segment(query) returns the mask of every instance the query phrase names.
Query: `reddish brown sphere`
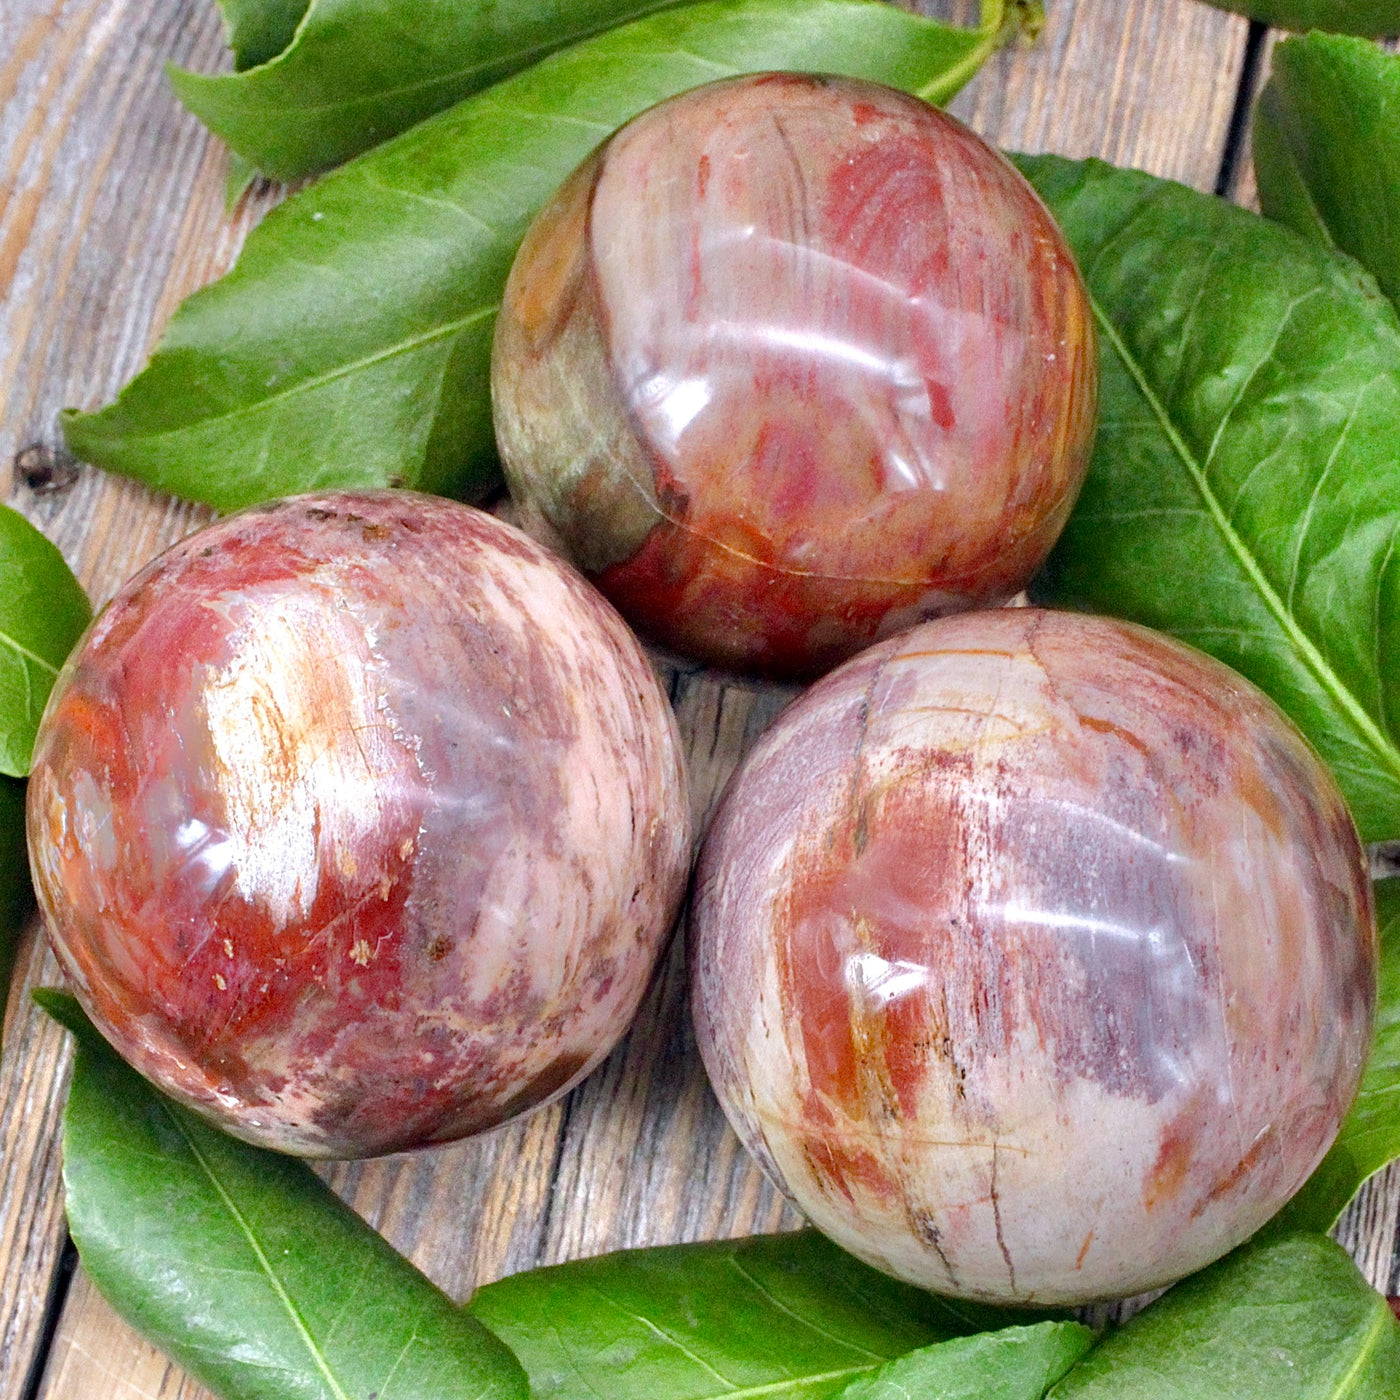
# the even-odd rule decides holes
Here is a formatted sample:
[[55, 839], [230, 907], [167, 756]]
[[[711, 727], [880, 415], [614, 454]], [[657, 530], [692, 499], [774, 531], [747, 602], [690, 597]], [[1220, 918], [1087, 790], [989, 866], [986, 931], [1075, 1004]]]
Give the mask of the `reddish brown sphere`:
[[812, 688], [765, 736], [732, 783], [702, 851], [690, 928], [695, 1023], [706, 1066], [731, 1123], [771, 1176], [821, 1230], [873, 1265], [940, 1292], [1012, 1304], [1073, 1304], [1147, 1291], [1206, 1265], [1256, 1231], [1303, 1183], [1328, 1149], [1353, 1098], [1371, 1041], [1376, 994], [1375, 931], [1366, 856], [1334, 782], [1289, 721], [1253, 686], [1211, 659], [1146, 630], [1106, 620], [1012, 608], [932, 622], [872, 649]]
[[1088, 299], [1066, 242], [1038, 197], [1008, 162], [953, 118], [908, 95], [856, 80], [777, 74], [712, 84], [662, 104], [623, 128], [574, 174], [527, 234], [507, 287], [495, 343], [493, 385], [498, 443], [526, 528], [569, 552], [638, 629], [672, 649], [715, 665], [791, 677], [811, 676], [921, 618], [1002, 602], [1022, 589], [1060, 534], [1086, 471], [1096, 415], [1096, 352]]
[[689, 860], [689, 821], [680, 751], [670, 708], [633, 636], [596, 590], [521, 533], [471, 508], [407, 492], [302, 497], [238, 514], [174, 546], [125, 587], [93, 626], [55, 688], [36, 748], [29, 794], [29, 840], [36, 885], [55, 949], [88, 1013], [118, 1050], [162, 1089], [246, 1140], [306, 1156], [360, 1156], [443, 1142], [482, 1130], [565, 1091], [603, 1057], [632, 1018], [678, 905]]

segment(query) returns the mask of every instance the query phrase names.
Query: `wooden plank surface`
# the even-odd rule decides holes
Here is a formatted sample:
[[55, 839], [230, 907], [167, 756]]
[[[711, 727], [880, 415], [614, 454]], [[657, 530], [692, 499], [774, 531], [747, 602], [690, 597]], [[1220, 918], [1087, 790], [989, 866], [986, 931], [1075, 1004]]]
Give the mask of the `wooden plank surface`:
[[[167, 59], [208, 71], [226, 63], [212, 0], [4, 0], [0, 5], [0, 492], [58, 542], [97, 604], [158, 549], [205, 520], [208, 513], [85, 468], [65, 490], [35, 493], [11, 467], [16, 452], [34, 442], [54, 447], [57, 409], [106, 401], [137, 368], [179, 297], [229, 266], [244, 235], [279, 193], [262, 191], [229, 220], [222, 209], [223, 153], [172, 100], [161, 73]], [[455, 1297], [504, 1272], [620, 1246], [769, 1230], [797, 1220], [740, 1151], [704, 1081], [687, 1019], [679, 943], [626, 1043], [568, 1099], [484, 1139], [435, 1152], [329, 1169], [334, 1187]], [[1100, 156], [1213, 189], [1222, 166], [1245, 58], [1248, 25], [1192, 0], [1049, 0], [1050, 21], [1039, 45], [999, 54], [955, 109], [1006, 147]], [[68, 1058], [65, 1040], [27, 1001], [27, 987], [58, 980], [52, 959], [35, 939], [12, 997], [0, 1081], [0, 1400], [200, 1396], [205, 1393], [126, 1330], [78, 1273], [63, 1305], [44, 1365], [35, 1371], [64, 1241], [56, 1143]], [[689, 672], [669, 678], [689, 753], [697, 816], [704, 816], [742, 751], [781, 708], [787, 692]], [[1350, 1243], [1380, 1283], [1392, 1264], [1398, 1180], [1352, 1216]], [[976, 6], [963, 0], [921, 6], [966, 20]]]

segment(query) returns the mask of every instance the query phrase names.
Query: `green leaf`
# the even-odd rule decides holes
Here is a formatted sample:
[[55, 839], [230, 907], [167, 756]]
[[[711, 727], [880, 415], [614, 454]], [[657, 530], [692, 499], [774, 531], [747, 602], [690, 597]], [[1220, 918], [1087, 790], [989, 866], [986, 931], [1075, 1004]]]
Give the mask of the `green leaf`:
[[1050, 1322], [957, 1339], [914, 1351], [840, 1391], [840, 1400], [988, 1400], [1042, 1400], [1048, 1390], [1078, 1363], [1096, 1342], [1091, 1329], [1074, 1322]]
[[418, 0], [407, 7], [399, 0], [313, 0], [293, 41], [270, 61], [238, 73], [208, 76], [173, 68], [170, 79], [182, 103], [251, 165], [270, 177], [287, 180], [337, 164], [561, 48], [648, 13], [673, 6], [678, 0], [517, 0], [505, 6], [494, 0]]
[[78, 1047], [64, 1123], [64, 1176], [69, 1227], [85, 1268], [100, 1292], [132, 1326], [226, 1400], [367, 1400], [524, 1400], [526, 1378], [505, 1346], [446, 1297], [342, 1203], [304, 1164], [233, 1140], [158, 1094], [105, 1044], [69, 996], [52, 992], [35, 997], [77, 1036]]
[[1376, 278], [1383, 291], [1400, 307], [1400, 60], [1367, 41], [1312, 34], [1283, 43], [1274, 51], [1272, 76], [1261, 95], [1255, 117], [1253, 157], [1264, 213], [1329, 246], [1340, 248], [1358, 259]]
[[846, 1384], [915, 1348], [1019, 1320], [1009, 1313], [942, 1299], [892, 1280], [855, 1260], [814, 1232], [628, 1251], [516, 1275], [479, 1290], [469, 1310], [509, 1344], [526, 1367], [534, 1400], [657, 1400], [702, 1400], [756, 1396], [810, 1400], [839, 1393]]
[[1380, 984], [1375, 1042], [1356, 1101], [1336, 1141], [1321, 1165], [1270, 1228], [1325, 1232], [1332, 1227], [1364, 1182], [1400, 1156], [1400, 881], [1385, 881], [1376, 887], [1380, 940]]
[[1208, 650], [1256, 682], [1293, 718], [1331, 767], [1368, 841], [1400, 836], [1400, 549], [1400, 326], [1393, 308], [1354, 264], [1238, 207], [1168, 182], [1102, 165], [1039, 157], [1020, 162], [1060, 220], [1086, 274], [1101, 341], [1101, 427], [1084, 494], [1036, 592], [1045, 599], [1129, 617]]
[[91, 616], [88, 600], [57, 549], [36, 528], [15, 511], [0, 504], [0, 773], [21, 778], [28, 773], [35, 734], [48, 696], [58, 672]]
[[[498, 479], [489, 403], [490, 344], [498, 302], [515, 251], [533, 214], [576, 165], [620, 123], [668, 96], [705, 81], [756, 68], [828, 70], [876, 79], [940, 100], [956, 92], [990, 52], [1000, 34], [947, 28], [876, 0], [713, 0], [634, 23], [566, 51], [417, 126], [282, 204], [253, 232], [233, 273], [184, 302], [149, 367], [106, 410], [65, 416], [69, 444], [79, 457], [225, 510], [283, 494], [333, 486], [405, 485], [449, 495], [478, 496]], [[983, 13], [989, 24], [1003, 15], [1000, 0], [990, 0]]]
[[232, 214], [239, 202], [258, 178], [258, 170], [235, 152], [230, 153], [225, 182], [225, 209], [227, 213]]
[[25, 841], [25, 785], [9, 777], [0, 777], [0, 1020], [2, 1022], [24, 920], [33, 903]]
[[1400, 0], [1211, 0], [1217, 7], [1246, 15], [1278, 27], [1298, 31], [1316, 29], [1374, 37], [1400, 33]]
[[309, 0], [221, 0], [220, 8], [225, 21], [229, 46], [234, 52], [236, 68], [243, 70], [265, 63], [287, 48], [308, 8]]
[[1186, 1400], [1400, 1400], [1400, 1327], [1384, 1299], [1369, 1287], [1345, 1252], [1325, 1237], [1301, 1234], [1263, 1245], [1247, 1246], [1181, 1284], [1106, 1338], [1051, 1394], [1051, 1400]]

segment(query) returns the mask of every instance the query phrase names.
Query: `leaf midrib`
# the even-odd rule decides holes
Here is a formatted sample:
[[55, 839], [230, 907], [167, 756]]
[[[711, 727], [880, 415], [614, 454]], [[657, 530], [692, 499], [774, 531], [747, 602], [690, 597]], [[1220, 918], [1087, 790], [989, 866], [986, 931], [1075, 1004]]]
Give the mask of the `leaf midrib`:
[[[314, 391], [338, 380], [415, 350], [436, 340], [456, 333], [499, 312], [500, 302], [493, 302], [467, 315], [381, 349], [370, 355], [295, 382], [283, 389], [238, 407], [190, 419], [173, 427], [142, 433], [121, 433], [123, 440], [148, 442], [182, 435], [197, 429], [233, 421], [256, 414], [283, 400]], [[116, 405], [80, 416], [94, 422], [121, 405], [119, 399]]]
[[167, 1111], [167, 1116], [186, 1143], [192, 1156], [207, 1178], [247, 1242], [276, 1297], [284, 1309], [321, 1375], [337, 1400], [352, 1400], [339, 1382], [297, 1308], [274, 1271], [254, 1232], [182, 1121], [176, 1114]]
[[[878, 1355], [835, 1338], [828, 1338], [852, 1350], [865, 1352], [872, 1360], [819, 1374], [805, 1374], [752, 1386], [741, 1386], [729, 1380], [683, 1342], [651, 1319], [625, 1306], [600, 1287], [594, 1286], [589, 1289], [600, 1301], [650, 1330], [668, 1346], [711, 1375], [726, 1389], [715, 1392], [703, 1400], [748, 1400], [752, 1397], [779, 1395], [816, 1384], [853, 1378], [869, 1373], [886, 1362]], [[821, 1335], [827, 1335], [814, 1328]]]
[[1352, 1363], [1340, 1378], [1333, 1393], [1333, 1400], [1342, 1400], [1352, 1392], [1364, 1366], [1374, 1352], [1388, 1324], [1392, 1320], [1388, 1303], [1377, 1295], [1373, 1308], [1374, 1320], [1367, 1334], [1362, 1340], [1357, 1354]]
[[59, 674], [59, 667], [55, 665], [23, 645], [8, 632], [0, 630], [0, 647], [8, 648], [20, 656], [34, 663], [55, 677]]
[[[419, 93], [444, 84], [450, 84], [503, 65], [517, 65], [522, 68], [561, 48], [560, 42], [547, 40], [501, 54], [497, 57], [443, 72], [417, 82], [394, 87], [376, 88], [345, 99], [320, 103], [297, 103], [290, 109], [298, 113], [319, 117], [328, 112], [346, 112], [356, 107]], [[283, 52], [259, 67], [214, 77], [209, 82], [210, 86], [246, 88], [248, 80], [272, 72], [289, 63], [305, 39], [299, 30], [292, 43]], [[618, 28], [619, 21], [613, 20], [596, 24], [572, 34], [562, 46], [572, 46]], [[637, 10], [620, 23], [628, 23], [647, 18], [681, 4], [684, 0], [658, 0], [655, 4]], [[189, 74], [196, 79], [203, 78], [198, 74]]]
[[[329, 112], [346, 112], [358, 106], [416, 94], [444, 84], [453, 83], [506, 63], [514, 64], [519, 60], [535, 61], [560, 49], [560, 43], [549, 41], [512, 51], [497, 58], [451, 70], [412, 84], [378, 89], [334, 102], [297, 104], [293, 111], [318, 118]], [[929, 25], [953, 34], [963, 34], [976, 41], [965, 57], [918, 90], [917, 95], [930, 102], [947, 90], [947, 84], [956, 80], [959, 86], [982, 65], [998, 43], [1005, 18], [1005, 0], [983, 0], [976, 28], [938, 23], [920, 15]], [[305, 39], [300, 28], [288, 48], [258, 68], [216, 77], [210, 84], [243, 86], [243, 80], [273, 71], [290, 61]], [[570, 36], [565, 47], [588, 41], [618, 28], [618, 20], [597, 23]], [[624, 23], [638, 22], [679, 7], [685, 0], [658, 0], [655, 4], [634, 12]], [[198, 81], [204, 75], [190, 74]]]
[[1201, 465], [1195, 458], [1164, 405], [1097, 298], [1090, 296], [1096, 321], [1152, 410], [1226, 544], [1284, 634], [1295, 647], [1315, 679], [1354, 724], [1383, 766], [1400, 779], [1400, 754], [1386, 738], [1380, 728], [1338, 676], [1284, 604], [1255, 557], [1227, 517]]

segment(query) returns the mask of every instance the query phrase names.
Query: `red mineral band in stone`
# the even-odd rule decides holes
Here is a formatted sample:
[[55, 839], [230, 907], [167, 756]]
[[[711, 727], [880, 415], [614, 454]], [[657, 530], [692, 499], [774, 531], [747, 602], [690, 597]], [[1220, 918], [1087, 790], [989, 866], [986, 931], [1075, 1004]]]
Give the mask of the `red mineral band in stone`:
[[642, 632], [666, 646], [709, 663], [783, 677], [809, 677], [921, 618], [1004, 602], [1023, 588], [1059, 536], [1086, 472], [1096, 416], [1097, 363], [1090, 305], [1068, 245], [1034, 191], [1005, 159], [953, 118], [903, 93], [855, 80], [778, 73], [711, 84], [659, 105], [621, 130], [570, 179], [528, 233], [510, 278], [495, 338], [493, 392], [501, 457], [526, 527], [566, 550]]
[[924, 1287], [985, 1301], [1062, 1305], [1137, 1294], [1193, 1272], [1250, 1236], [1300, 1187], [1329, 1148], [1355, 1094], [1371, 1040], [1376, 996], [1376, 934], [1366, 854], [1333, 779], [1293, 726], [1259, 690], [1214, 660], [1150, 631], [1111, 620], [1021, 608], [934, 621], [863, 653], [801, 696], [756, 745], [728, 788], [700, 855], [689, 930], [694, 1019], [701, 1052], [723, 1107], [744, 1142], [815, 1225], [861, 1258]]
[[36, 884], [56, 952], [90, 1015], [119, 1051], [164, 1090], [248, 1141], [308, 1156], [359, 1157], [446, 1141], [491, 1127], [567, 1089], [606, 1054], [634, 1015], [682, 894], [690, 852], [688, 805], [674, 718], [642, 651], [618, 615], [584, 580], [519, 531], [466, 506], [405, 492], [306, 496], [238, 514], [175, 546], [123, 589], [91, 629], [55, 689], [35, 752], [28, 816]]

